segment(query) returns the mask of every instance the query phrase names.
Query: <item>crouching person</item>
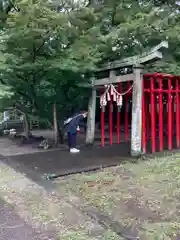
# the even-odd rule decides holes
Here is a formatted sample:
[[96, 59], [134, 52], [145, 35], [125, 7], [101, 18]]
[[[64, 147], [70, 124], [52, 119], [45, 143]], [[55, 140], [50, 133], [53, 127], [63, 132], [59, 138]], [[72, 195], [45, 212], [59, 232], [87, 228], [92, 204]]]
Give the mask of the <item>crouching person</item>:
[[79, 153], [80, 151], [80, 150], [76, 148], [76, 144], [77, 132], [78, 129], [81, 121], [85, 118], [87, 117], [87, 112], [84, 111], [84, 112], [77, 114], [76, 114], [69, 118], [64, 122], [65, 132], [67, 132], [68, 140], [68, 144], [70, 151], [70, 153]]

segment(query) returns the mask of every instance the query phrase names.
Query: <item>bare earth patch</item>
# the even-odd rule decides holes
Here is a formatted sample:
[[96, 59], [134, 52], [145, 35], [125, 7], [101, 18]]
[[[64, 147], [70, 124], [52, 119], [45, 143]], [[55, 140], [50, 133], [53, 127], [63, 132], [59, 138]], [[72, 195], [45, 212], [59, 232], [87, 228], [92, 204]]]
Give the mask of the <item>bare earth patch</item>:
[[[135, 164], [131, 163], [127, 163], [121, 166], [109, 168], [104, 170], [91, 173], [79, 174], [55, 180], [57, 189], [60, 193], [64, 192], [68, 200], [72, 194], [78, 196], [81, 200], [72, 200], [76, 206], [79, 205], [87, 214], [97, 219], [104, 226], [112, 230], [119, 236], [123, 236], [123, 239], [144, 239], [149, 240], [162, 239], [166, 240], [171, 239], [177, 240], [180, 239], [180, 154], [176, 153], [175, 155], [156, 158], [149, 161], [140, 161]], [[115, 238], [106, 238], [109, 239], [117, 239]]]
[[[111, 229], [107, 229], [101, 226], [96, 220], [92, 219], [81, 211], [79, 208], [74, 206], [70, 201], [66, 199], [66, 192], [58, 194], [52, 190], [48, 190], [34, 182], [23, 175], [17, 172], [5, 164], [0, 162], [0, 200], [12, 206], [14, 214], [28, 227], [38, 234], [37, 238], [33, 237], [30, 239], [35, 240], [45, 239], [54, 240], [104, 240], [109, 239], [120, 240], [119, 236], [113, 231]], [[7, 231], [8, 221], [4, 228], [4, 222], [0, 229], [0, 239], [4, 239], [1, 231]]]
[[[4, 163], [0, 164], [0, 199], [12, 205], [16, 214], [29, 226], [37, 232], [52, 236], [52, 239], [71, 240], [115, 240], [128, 239], [133, 240], [137, 239], [148, 240], [166, 240], [170, 239], [175, 240], [180, 240], [180, 154], [177, 153], [170, 156], [159, 157], [145, 161], [139, 161], [135, 164], [129, 162], [117, 167], [108, 168], [100, 171], [69, 176], [55, 180], [55, 188], [51, 193], [41, 186], [19, 173], [12, 169]], [[20, 154], [18, 152], [13, 154]]]

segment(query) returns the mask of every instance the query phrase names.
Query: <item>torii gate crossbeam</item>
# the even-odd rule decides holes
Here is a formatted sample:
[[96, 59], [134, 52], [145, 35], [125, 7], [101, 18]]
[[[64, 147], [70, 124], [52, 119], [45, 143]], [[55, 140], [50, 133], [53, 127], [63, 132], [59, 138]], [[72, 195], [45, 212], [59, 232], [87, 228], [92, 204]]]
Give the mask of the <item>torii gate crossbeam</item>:
[[[132, 111], [132, 116], [131, 147], [131, 156], [137, 156], [141, 155], [142, 149], [141, 143], [142, 141], [142, 89], [143, 71], [144, 67], [147, 63], [154, 62], [163, 58], [163, 54], [162, 54], [161, 50], [168, 47], [168, 42], [164, 41], [158, 45], [153, 48], [148, 52], [143, 54], [127, 58], [121, 61], [115, 61], [102, 66], [101, 68], [96, 71], [97, 72], [109, 71], [109, 77], [100, 79], [92, 79], [90, 84], [85, 84], [87, 85], [83, 87], [92, 87], [92, 94], [91, 98], [89, 102], [88, 111], [88, 118], [87, 127], [86, 144], [93, 144], [95, 135], [95, 123], [96, 101], [96, 89], [101, 86], [112, 84], [115, 84], [121, 82], [125, 82], [131, 80], [133, 81], [133, 88]], [[126, 68], [128, 67], [133, 67], [133, 74], [121, 75], [117, 76], [115, 71], [122, 68]]]

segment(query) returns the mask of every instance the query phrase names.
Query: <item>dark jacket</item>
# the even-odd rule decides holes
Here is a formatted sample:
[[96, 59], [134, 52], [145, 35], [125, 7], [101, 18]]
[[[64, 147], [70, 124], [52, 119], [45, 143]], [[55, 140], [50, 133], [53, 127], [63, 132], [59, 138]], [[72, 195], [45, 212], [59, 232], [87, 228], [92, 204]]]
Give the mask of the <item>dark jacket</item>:
[[72, 118], [72, 119], [69, 123], [65, 124], [65, 132], [69, 133], [73, 133], [72, 134], [77, 132], [77, 128], [80, 124], [80, 123], [84, 118], [82, 114], [76, 114], [70, 118]]

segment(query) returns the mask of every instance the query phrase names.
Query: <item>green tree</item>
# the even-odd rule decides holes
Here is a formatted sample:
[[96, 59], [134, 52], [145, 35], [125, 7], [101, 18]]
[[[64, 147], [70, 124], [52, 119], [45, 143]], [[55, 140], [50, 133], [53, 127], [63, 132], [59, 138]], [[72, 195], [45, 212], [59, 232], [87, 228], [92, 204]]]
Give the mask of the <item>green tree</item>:
[[58, 106], [57, 110], [61, 117], [66, 113], [67, 107], [74, 105], [81, 101], [81, 93], [77, 91], [76, 83], [84, 80], [83, 74], [88, 71], [93, 71], [102, 54], [98, 51], [97, 46], [100, 40], [98, 29], [95, 26], [96, 16], [94, 16], [92, 9], [87, 8], [74, 10], [69, 13], [61, 11], [57, 12], [49, 6], [48, 2], [39, 0], [35, 1], [19, 1], [14, 2], [14, 11], [8, 13], [8, 17], [6, 21], [6, 28], [4, 35], [2, 52], [4, 57], [1, 63], [1, 82], [5, 85], [10, 86], [17, 96], [16, 107], [26, 109], [26, 113], [35, 115], [52, 120], [52, 116], [49, 117], [54, 102]]
[[107, 0], [102, 1], [92, 1], [91, 7], [94, 7], [96, 13], [100, 15], [99, 22], [102, 35], [106, 44], [102, 45], [103, 56], [101, 61], [102, 63], [138, 54], [148, 50], [150, 48], [164, 40], [169, 40], [169, 54], [166, 54], [164, 61], [155, 64], [154, 69], [151, 70], [179, 73], [179, 68], [177, 62], [179, 62], [179, 28], [180, 24], [179, 13], [180, 8], [177, 1], [134, 1], [130, 0], [124, 1], [112, 0], [114, 1]]
[[85, 76], [89, 75], [102, 63], [119, 59], [141, 53], [163, 40], [169, 40], [170, 49], [164, 60], [147, 67], [151, 67], [151, 70], [178, 73], [180, 64], [180, 23], [179, 6], [176, 1], [155, 1], [109, 0], [99, 1], [95, 0], [87, 1], [51, 1], [51, 2], [39, 0], [16, 0], [10, 6], [11, 11], [4, 11], [5, 15], [3, 22], [1, 45], [0, 68], [1, 73], [0, 78], [3, 84], [10, 87], [14, 95], [12, 102], [26, 110], [27, 115], [36, 115], [43, 119], [54, 120], [50, 112], [52, 112], [53, 104], [56, 104], [58, 118], [63, 119], [64, 115], [71, 109], [86, 102], [84, 99], [88, 95], [87, 91], [77, 88], [77, 83], [89, 80]]

